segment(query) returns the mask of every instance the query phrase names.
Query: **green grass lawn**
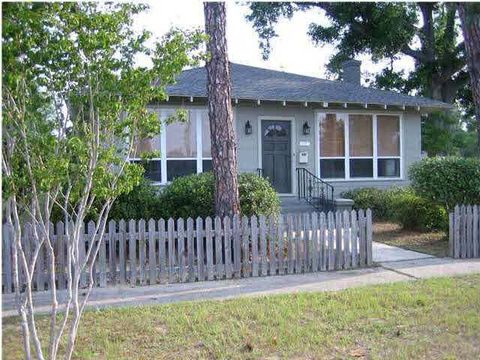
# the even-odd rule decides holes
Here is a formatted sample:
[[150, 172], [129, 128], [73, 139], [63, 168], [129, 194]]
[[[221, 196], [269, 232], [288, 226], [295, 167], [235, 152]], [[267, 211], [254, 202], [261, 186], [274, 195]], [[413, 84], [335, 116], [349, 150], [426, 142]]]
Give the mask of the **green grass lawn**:
[[443, 232], [423, 232], [406, 230], [402, 229], [400, 225], [386, 222], [377, 222], [373, 224], [373, 240], [384, 243], [389, 245], [401, 247], [406, 249], [420, 252], [440, 257], [444, 257], [448, 256], [448, 240], [447, 235]]
[[[480, 359], [480, 275], [445, 278], [353, 289], [333, 293], [308, 293], [217, 301], [194, 302], [169, 305], [126, 308], [86, 312], [80, 330], [75, 359], [189, 359], [193, 358], [222, 359], [256, 359], [322, 359], [355, 358], [384, 359]], [[13, 317], [3, 321], [3, 359], [21, 359], [18, 325]], [[39, 322], [45, 331], [46, 323], [44, 318]]]

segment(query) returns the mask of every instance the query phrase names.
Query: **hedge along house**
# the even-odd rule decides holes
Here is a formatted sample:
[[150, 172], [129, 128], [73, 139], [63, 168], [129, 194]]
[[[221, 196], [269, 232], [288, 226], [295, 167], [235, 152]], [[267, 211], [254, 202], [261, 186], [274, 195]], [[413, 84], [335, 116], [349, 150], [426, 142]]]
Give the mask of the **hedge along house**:
[[[333, 189], [336, 198], [345, 190], [360, 187], [384, 187], [406, 184], [408, 166], [421, 158], [421, 114], [449, 108], [449, 104], [425, 98], [409, 96], [393, 92], [364, 87], [360, 85], [360, 61], [350, 60], [343, 64], [343, 81], [334, 81], [231, 63], [232, 99], [237, 142], [239, 172], [256, 172], [268, 178], [280, 195], [300, 195], [310, 202], [313, 192], [318, 191], [317, 196], [324, 196]], [[179, 176], [211, 170], [210, 133], [206, 100], [206, 68], [195, 68], [181, 72], [175, 84], [167, 88], [168, 97], [167, 101], [150, 105], [162, 121], [180, 107], [188, 110], [188, 122], [164, 125], [160, 137], [143, 141], [139, 145], [139, 149], [160, 150], [161, 157], [147, 161], [145, 175], [158, 184], [165, 184]]]

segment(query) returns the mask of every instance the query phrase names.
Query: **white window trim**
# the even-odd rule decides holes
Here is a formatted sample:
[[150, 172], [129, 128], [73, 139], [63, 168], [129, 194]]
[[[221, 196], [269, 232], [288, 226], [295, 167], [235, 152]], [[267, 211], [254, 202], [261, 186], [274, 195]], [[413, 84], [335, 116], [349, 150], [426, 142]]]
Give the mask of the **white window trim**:
[[[161, 132], [160, 133], [160, 157], [151, 158], [152, 161], [160, 161], [161, 167], [161, 181], [152, 182], [155, 185], [164, 185], [168, 184], [167, 163], [168, 160], [196, 160], [196, 173], [200, 173], [203, 172], [203, 160], [212, 160], [212, 157], [203, 157], [202, 116], [202, 112], [209, 111], [204, 107], [193, 107], [189, 106], [186, 110], [192, 113], [191, 121], [195, 122], [196, 138], [196, 157], [167, 157], [166, 140], [166, 125], [163, 120], [167, 117], [168, 111], [175, 110], [179, 107], [148, 107], [156, 112], [160, 123]], [[131, 161], [140, 161], [142, 158], [130, 158]]]
[[[324, 178], [330, 182], [345, 182], [368, 181], [400, 181], [404, 180], [404, 164], [403, 141], [404, 137], [403, 130], [403, 113], [393, 112], [352, 111], [346, 110], [336, 110], [334, 111], [323, 110], [319, 111], [315, 111], [315, 162], [316, 175], [321, 178], [320, 169], [320, 160], [325, 159], [344, 159], [345, 178]], [[339, 118], [344, 120], [344, 150], [345, 156], [333, 157], [322, 157], [320, 153], [320, 117], [327, 114], [334, 114]], [[349, 150], [349, 115], [372, 115], [373, 156], [368, 156], [350, 157]], [[399, 143], [400, 147], [398, 156], [378, 156], [377, 131], [377, 115], [390, 115], [399, 117], [399, 132], [400, 136]], [[350, 159], [372, 159], [373, 163], [373, 177], [350, 177]], [[378, 177], [378, 159], [399, 159], [400, 165], [400, 177]]]

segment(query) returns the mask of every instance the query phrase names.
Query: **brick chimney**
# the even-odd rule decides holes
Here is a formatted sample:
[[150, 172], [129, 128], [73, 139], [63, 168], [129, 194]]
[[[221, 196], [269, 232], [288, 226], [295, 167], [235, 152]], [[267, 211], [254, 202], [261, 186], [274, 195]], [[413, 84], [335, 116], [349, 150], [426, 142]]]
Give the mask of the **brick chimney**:
[[361, 61], [351, 59], [346, 61], [342, 63], [343, 75], [343, 81], [357, 85], [360, 85], [361, 74], [360, 69], [361, 65]]

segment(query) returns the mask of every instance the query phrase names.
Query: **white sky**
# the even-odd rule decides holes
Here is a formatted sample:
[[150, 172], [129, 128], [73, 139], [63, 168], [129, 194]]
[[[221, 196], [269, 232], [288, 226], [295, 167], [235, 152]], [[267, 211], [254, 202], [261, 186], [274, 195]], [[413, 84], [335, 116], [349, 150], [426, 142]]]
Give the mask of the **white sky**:
[[[328, 23], [328, 19], [318, 10], [296, 13], [291, 20], [281, 20], [275, 28], [279, 36], [272, 41], [272, 50], [269, 60], [263, 61], [258, 44], [258, 37], [251, 24], [245, 20], [245, 16], [249, 11], [248, 6], [233, 2], [227, 2], [227, 31], [228, 53], [230, 61], [242, 64], [325, 78], [326, 74], [326, 65], [335, 48], [332, 44], [316, 48], [306, 33], [311, 22], [317, 22]], [[186, 29], [204, 28], [203, 2], [199, 0], [170, 0], [168, 1], [147, 1], [151, 8], [146, 13], [139, 15], [134, 23], [137, 28], [144, 28], [152, 32], [156, 37], [160, 37], [174, 27]], [[356, 58], [362, 61], [362, 78], [366, 77], [367, 73], [375, 73], [382, 69], [386, 64], [374, 64], [370, 61], [368, 56], [360, 56]], [[407, 71], [413, 70], [413, 61], [409, 58], [403, 58], [395, 63], [395, 70], [405, 69]]]

